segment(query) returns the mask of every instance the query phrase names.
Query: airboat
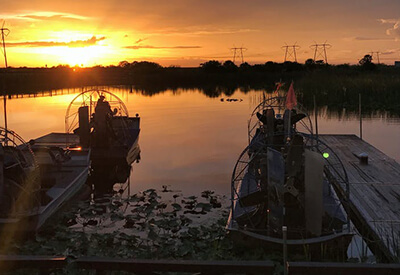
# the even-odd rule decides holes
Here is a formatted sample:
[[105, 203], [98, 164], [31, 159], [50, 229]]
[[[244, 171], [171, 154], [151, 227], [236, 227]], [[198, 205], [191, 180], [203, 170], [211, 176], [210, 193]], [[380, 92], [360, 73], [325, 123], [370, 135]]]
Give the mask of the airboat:
[[67, 135], [68, 143], [78, 142], [81, 147], [92, 149], [91, 161], [95, 164], [101, 164], [106, 162], [108, 164], [121, 162], [121, 159], [125, 159], [127, 166], [140, 159], [140, 148], [138, 143], [140, 128], [140, 118], [137, 113], [134, 117], [130, 117], [127, 108], [120, 98], [108, 91], [100, 89], [89, 89], [77, 95], [71, 102], [67, 109], [65, 119], [65, 130]]
[[[288, 236], [285, 241], [291, 250], [318, 256], [327, 255], [345, 255], [353, 234], [350, 227], [350, 220], [346, 213], [346, 197], [340, 199], [336, 192], [336, 187], [342, 184], [347, 187], [347, 199], [349, 194], [347, 174], [341, 161], [332, 149], [318, 138], [313, 132], [311, 120], [300, 104], [290, 109], [286, 108], [287, 97], [276, 95], [265, 99], [254, 109], [248, 124], [248, 134], [249, 144], [240, 155], [234, 168], [231, 181], [231, 207], [227, 225], [227, 229], [237, 242], [251, 245], [262, 245], [271, 249], [281, 249], [284, 242], [284, 234]], [[283, 234], [283, 226], [288, 231]]]
[[63, 204], [77, 193], [84, 185], [88, 177], [90, 160], [90, 150], [78, 148], [64, 148], [44, 145], [40, 142], [31, 141], [27, 143], [14, 131], [0, 127], [0, 155], [2, 160], [0, 169], [1, 173], [0, 178], [0, 228], [2, 232], [8, 232], [7, 238], [20, 232], [33, 231], [39, 230], [45, 223]]

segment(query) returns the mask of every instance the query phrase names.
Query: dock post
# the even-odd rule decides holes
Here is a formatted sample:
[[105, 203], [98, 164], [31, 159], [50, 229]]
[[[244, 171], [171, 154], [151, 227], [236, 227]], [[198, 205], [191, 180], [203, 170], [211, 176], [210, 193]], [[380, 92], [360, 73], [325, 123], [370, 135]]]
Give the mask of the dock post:
[[287, 260], [287, 226], [282, 226], [283, 240], [283, 261], [284, 275], [288, 275]]
[[362, 114], [361, 109], [362, 111], [361, 98], [361, 93], [359, 93], [359, 113], [360, 129], [360, 139], [364, 139], [362, 137]]
[[317, 141], [318, 143], [318, 113], [317, 109], [316, 98], [314, 94], [313, 97], [314, 105], [314, 109], [315, 125], [315, 132]]

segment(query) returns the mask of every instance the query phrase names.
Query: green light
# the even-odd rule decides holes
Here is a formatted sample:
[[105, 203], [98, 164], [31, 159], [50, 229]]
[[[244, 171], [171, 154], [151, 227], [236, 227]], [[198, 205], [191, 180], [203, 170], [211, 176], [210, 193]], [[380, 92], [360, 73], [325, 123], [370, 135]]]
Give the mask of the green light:
[[325, 158], [329, 158], [329, 153], [325, 152], [323, 154], [324, 159]]

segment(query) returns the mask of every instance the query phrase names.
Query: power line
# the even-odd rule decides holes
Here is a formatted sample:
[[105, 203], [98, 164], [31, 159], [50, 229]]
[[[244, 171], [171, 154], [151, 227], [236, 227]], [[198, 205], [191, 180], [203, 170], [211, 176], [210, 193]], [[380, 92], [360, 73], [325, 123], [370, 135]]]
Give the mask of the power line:
[[296, 50], [300, 48], [300, 46], [295, 44], [293, 45], [288, 45], [285, 43], [287, 45], [280, 47], [283, 49], [285, 49], [285, 53], [284, 62], [289, 61], [288, 59], [293, 58], [295, 63], [297, 63], [297, 57]]
[[321, 59], [325, 61], [325, 64], [328, 64], [327, 51], [328, 48], [329, 50], [332, 46], [329, 44], [327, 44], [326, 42], [321, 44], [316, 43], [310, 46], [311, 49], [315, 48], [314, 49], [314, 61], [315, 63], [317, 58], [323, 58]]
[[370, 52], [372, 59], [374, 56], [375, 55], [376, 55], [378, 62], [378, 64], [380, 64], [380, 60], [379, 56], [380, 52], [378, 51], [375, 52], [373, 51]]
[[236, 59], [236, 57], [240, 57], [243, 64], [244, 62], [244, 57], [243, 52], [247, 50], [247, 48], [241, 47], [234, 47], [229, 50], [233, 51], [233, 63], [235, 63]]

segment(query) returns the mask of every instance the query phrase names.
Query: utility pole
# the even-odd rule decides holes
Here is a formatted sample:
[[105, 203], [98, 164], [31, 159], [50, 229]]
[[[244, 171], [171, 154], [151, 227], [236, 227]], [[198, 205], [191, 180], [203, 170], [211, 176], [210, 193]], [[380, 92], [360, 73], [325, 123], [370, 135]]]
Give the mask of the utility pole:
[[[5, 62], [5, 66], [6, 70], [8, 68], [5, 43], [5, 38], [10, 32], [11, 31], [7, 28], [4, 28], [5, 21], [3, 21], [3, 24], [1, 29], [1, 35], [2, 41], [3, 51]], [[3, 103], [4, 101], [4, 110], [5, 136], [5, 143], [7, 146], [8, 142], [7, 133], [8, 129], [7, 120], [7, 107], [6, 100], [6, 96], [4, 93]]]
[[289, 61], [290, 58], [293, 58], [294, 62], [298, 63], [297, 62], [297, 57], [296, 50], [300, 48], [300, 46], [295, 44], [297, 43], [297, 42], [293, 45], [288, 45], [285, 43], [287, 45], [280, 47], [283, 49], [285, 49], [285, 53], [284, 62]]
[[310, 46], [311, 49], [314, 49], [314, 61], [315, 63], [317, 58], [323, 58], [321, 59], [325, 61], [325, 64], [328, 64], [327, 51], [328, 48], [329, 50], [332, 46], [329, 44], [325, 43], [327, 42], [320, 44], [316, 43]]
[[247, 50], [247, 48], [241, 47], [234, 47], [229, 50], [233, 51], [233, 63], [235, 63], [236, 59], [236, 57], [240, 57], [243, 64], [244, 62], [244, 57], [243, 52]]
[[3, 51], [5, 62], [5, 68], [9, 67], [8, 66], [7, 61], [6, 51], [5, 42], [5, 38], [10, 32], [11, 31], [7, 28], [4, 28], [5, 21], [3, 21], [3, 24], [1, 30], [0, 28], [1, 32], [1, 36], [2, 40]]
[[380, 52], [378, 51], [375, 52], [373, 51], [370, 52], [372, 59], [374, 56], [375, 55], [376, 55], [378, 63], [379, 64], [380, 64], [380, 60], [379, 56]]

